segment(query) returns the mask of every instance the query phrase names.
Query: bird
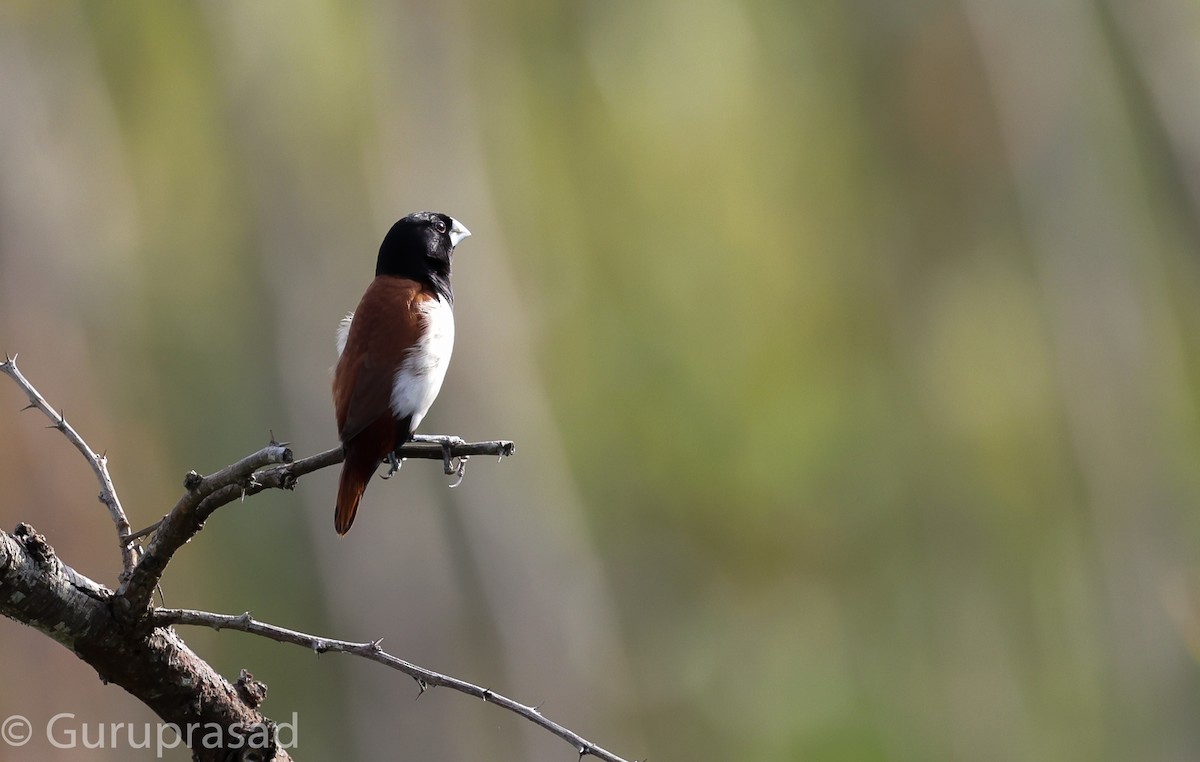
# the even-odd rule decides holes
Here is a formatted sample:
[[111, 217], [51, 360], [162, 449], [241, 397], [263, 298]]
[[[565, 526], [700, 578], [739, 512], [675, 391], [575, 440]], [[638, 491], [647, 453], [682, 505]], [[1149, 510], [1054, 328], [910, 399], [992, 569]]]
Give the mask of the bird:
[[332, 389], [338, 432], [344, 454], [335, 507], [335, 531], [342, 536], [350, 530], [368, 482], [384, 459], [392, 464], [388, 477], [399, 467], [395, 451], [411, 439], [439, 393], [451, 356], [455, 334], [451, 280], [451, 261], [454, 249], [472, 233], [460, 222], [441, 212], [414, 212], [393, 223], [378, 251], [375, 275], [354, 311], [342, 319], [337, 331], [337, 361], [334, 367]]

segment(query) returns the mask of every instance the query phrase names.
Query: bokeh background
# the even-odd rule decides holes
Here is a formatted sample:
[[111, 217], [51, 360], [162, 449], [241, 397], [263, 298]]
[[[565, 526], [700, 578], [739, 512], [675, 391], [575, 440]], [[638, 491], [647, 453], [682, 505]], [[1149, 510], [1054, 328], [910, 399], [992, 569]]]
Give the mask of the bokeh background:
[[[173, 504], [185, 470], [211, 471], [263, 445], [271, 430], [304, 456], [336, 441], [328, 389], [335, 326], [370, 281], [377, 245], [393, 219], [417, 208], [447, 210], [475, 232], [456, 257], [457, 355], [424, 431], [517, 440], [518, 454], [504, 463], [476, 459], [453, 491], [435, 463], [410, 462], [398, 479], [372, 486], [353, 532], [341, 540], [332, 531], [333, 472], [220, 511], [165, 576], [167, 604], [255, 615], [285, 626], [351, 639], [382, 638], [393, 653], [517, 697], [624, 757], [657, 760], [1192, 760], [1200, 756], [1200, 429], [1200, 95], [1200, 8], [1186, 0], [930, 0], [902, 3], [747, 0], [527, 2], [6, 2], [0, 5], [0, 351], [19, 352], [22, 369], [110, 461], [132, 524], [148, 525]], [[574, 759], [568, 745], [497, 709], [441, 689], [419, 698], [413, 681], [377, 666], [236, 634], [186, 629], [187, 642], [232, 678], [243, 667], [270, 685], [266, 713], [299, 722], [298, 759]], [[0, 526], [31, 522], [79, 570], [111, 586], [119, 565], [112, 529], [85, 464], [0, 378]], [[75, 725], [154, 719], [58, 645], [12, 622], [0, 622], [0, 716], [76, 713]], [[56, 750], [40, 738], [19, 751], [0, 745], [0, 759], [130, 759], [130, 749]]]

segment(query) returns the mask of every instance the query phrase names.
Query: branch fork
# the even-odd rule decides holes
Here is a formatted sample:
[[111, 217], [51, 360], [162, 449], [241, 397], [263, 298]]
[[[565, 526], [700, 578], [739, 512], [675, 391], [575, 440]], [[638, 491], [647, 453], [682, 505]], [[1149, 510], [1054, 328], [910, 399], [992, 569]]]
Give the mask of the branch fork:
[[[157, 523], [136, 532], [132, 531], [108, 470], [106, 453], [94, 451], [18, 370], [15, 356], [5, 356], [0, 371], [14, 380], [29, 400], [26, 409], [38, 408], [86, 458], [100, 485], [100, 501], [106, 506], [116, 528], [122, 563], [118, 589], [113, 592], [62, 564], [44, 538], [24, 523], [11, 535], [0, 531], [0, 594], [0, 613], [37, 628], [65, 644], [107, 679], [120, 684], [167, 721], [181, 724], [216, 720], [222, 726], [274, 725], [258, 711], [267, 687], [244, 670], [236, 683], [229, 683], [189, 649], [174, 632], [173, 625], [192, 625], [234, 630], [307, 648], [316, 653], [344, 653], [373, 661], [413, 677], [422, 693], [432, 687], [447, 687], [497, 705], [545, 729], [571, 744], [581, 757], [590, 755], [607, 762], [627, 761], [542, 715], [539, 706], [527, 706], [486, 688], [410, 663], [383, 650], [382, 639], [352, 642], [303, 633], [256, 620], [249, 611], [236, 615], [152, 606], [152, 596], [174, 554], [195, 535], [218, 508], [268, 489], [295, 489], [299, 477], [344, 460], [341, 446], [296, 461], [287, 443], [275, 442], [205, 477], [192, 470], [184, 478], [184, 494]], [[396, 450], [395, 457], [441, 460], [444, 472], [461, 482], [468, 458], [473, 455], [511, 456], [516, 450], [512, 441], [467, 442], [459, 437], [420, 435]], [[193, 749], [197, 759], [225, 759], [223, 750]], [[290, 760], [286, 749], [269, 749], [265, 759]], [[152, 536], [143, 549], [141, 541]]]

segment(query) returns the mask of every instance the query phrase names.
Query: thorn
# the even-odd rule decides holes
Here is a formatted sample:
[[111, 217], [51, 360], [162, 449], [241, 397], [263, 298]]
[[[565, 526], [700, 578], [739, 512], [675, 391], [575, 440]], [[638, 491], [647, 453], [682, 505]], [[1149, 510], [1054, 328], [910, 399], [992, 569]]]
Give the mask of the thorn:
[[419, 692], [414, 700], [418, 699], [428, 690], [429, 686], [424, 679], [420, 678], [414, 678], [417, 683], [419, 688]]
[[385, 638], [381, 637], [375, 640], [369, 642], [372, 650], [377, 651], [382, 651], [382, 647], [381, 645], [384, 639]]
[[[166, 517], [165, 516], [152, 524], [140, 530], [131, 533], [126, 542], [130, 544], [140, 543], [141, 541], [157, 531], [161, 526]], [[135, 545], [140, 552], [141, 550], [140, 545]]]
[[490, 701], [492, 696], [493, 696], [493, 692], [489, 689], [483, 689], [482, 699], [486, 702]]
[[24, 412], [24, 411], [37, 408], [37, 403], [32, 401], [22, 408], [20, 412]]
[[579, 756], [579, 760], [582, 760], [587, 753], [586, 747], [581, 746], [578, 748]]
[[253, 619], [250, 611], [248, 610], [242, 613], [238, 618], [238, 623], [244, 626], [248, 626], [253, 623]]
[[540, 715], [541, 711], [540, 710], [543, 702], [539, 702], [539, 703], [530, 707], [533, 712]]

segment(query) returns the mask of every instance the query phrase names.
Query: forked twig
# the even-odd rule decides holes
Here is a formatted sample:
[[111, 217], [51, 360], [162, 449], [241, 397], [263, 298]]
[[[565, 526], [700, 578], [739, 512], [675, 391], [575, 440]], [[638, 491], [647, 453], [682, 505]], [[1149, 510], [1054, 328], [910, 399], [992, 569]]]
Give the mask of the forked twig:
[[100, 485], [99, 500], [106, 506], [116, 528], [123, 566], [122, 579], [126, 579], [135, 566], [136, 558], [135, 551], [128, 540], [132, 529], [118, 497], [108, 469], [106, 453], [96, 453], [66, 420], [63, 411], [55, 411], [41, 394], [19, 371], [16, 364], [16, 355], [11, 356], [5, 355], [5, 360], [0, 365], [0, 371], [11, 377], [27, 396], [29, 403], [26, 409], [36, 408], [52, 421], [52, 427], [59, 431], [85, 456]]
[[[254, 620], [248, 612], [237, 617], [187, 609], [151, 608], [151, 596], [174, 553], [193, 537], [216, 509], [238, 499], [270, 488], [293, 489], [301, 476], [341, 462], [344, 456], [341, 446], [297, 461], [285, 444], [275, 442], [206, 477], [191, 471], [184, 480], [185, 494], [158, 523], [133, 533], [110, 478], [104, 453], [96, 454], [66, 421], [18, 371], [14, 357], [6, 356], [0, 370], [14, 379], [30, 399], [29, 408], [36, 407], [84, 454], [101, 484], [101, 501], [107, 506], [117, 528], [123, 565], [120, 588], [114, 595], [93, 585], [67, 588], [84, 590], [115, 605], [102, 607], [99, 612], [154, 626], [196, 625], [235, 630], [309, 648], [318, 654], [329, 652], [352, 654], [387, 666], [415, 679], [422, 692], [430, 687], [446, 687], [500, 706], [571, 743], [581, 757], [589, 755], [608, 762], [627, 761], [542, 715], [538, 707], [526, 705], [474, 684], [421, 667], [381, 650], [380, 641], [358, 643], [319, 637]], [[456, 437], [423, 436], [397, 450], [397, 457], [442, 460], [445, 472], [462, 476], [462, 465], [470, 455], [510, 456], [516, 448], [510, 441], [468, 443]], [[50, 569], [70, 570], [64, 565], [47, 564], [54, 553], [39, 535], [25, 543], [43, 559], [38, 574]], [[133, 638], [145, 637], [146, 629], [123, 626], [121, 631]], [[154, 534], [140, 559], [138, 539]], [[72, 636], [87, 640], [83, 631]], [[176, 644], [181, 653], [184, 647], [181, 640]]]

